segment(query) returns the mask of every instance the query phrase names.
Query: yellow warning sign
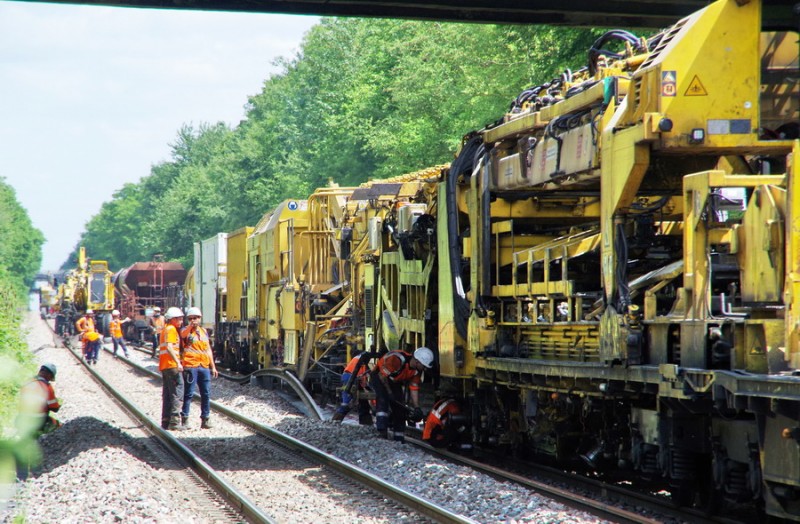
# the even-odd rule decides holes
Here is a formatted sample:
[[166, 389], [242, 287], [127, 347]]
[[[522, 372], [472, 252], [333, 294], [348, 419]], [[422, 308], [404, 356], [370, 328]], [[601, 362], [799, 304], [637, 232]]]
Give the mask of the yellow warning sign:
[[705, 88], [700, 80], [696, 74], [691, 81], [684, 95], [685, 96], [707, 96], [708, 94]]

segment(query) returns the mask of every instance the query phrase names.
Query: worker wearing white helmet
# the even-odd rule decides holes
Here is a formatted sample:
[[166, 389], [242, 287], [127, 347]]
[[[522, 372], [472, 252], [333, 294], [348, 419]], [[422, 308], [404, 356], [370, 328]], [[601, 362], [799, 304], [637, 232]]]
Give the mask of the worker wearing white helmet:
[[166, 324], [161, 333], [159, 348], [159, 369], [162, 375], [162, 415], [161, 420], [162, 428], [170, 430], [178, 430], [185, 429], [181, 423], [180, 412], [184, 389], [183, 370], [180, 354], [180, 337], [179, 332], [183, 318], [183, 313], [178, 307], [169, 307], [165, 314]]
[[37, 437], [42, 434], [51, 432], [61, 426], [60, 422], [51, 414], [57, 412], [61, 406], [61, 400], [57, 398], [53, 384], [57, 371], [55, 364], [45, 363], [40, 368], [37, 376], [21, 388], [19, 397], [20, 403], [18, 410], [19, 415], [16, 421], [19, 435]]
[[[376, 427], [381, 437], [388, 438], [388, 426], [390, 415], [392, 420], [393, 439], [400, 442], [404, 441], [406, 419], [419, 423], [423, 418], [423, 414], [419, 405], [419, 391], [422, 372], [433, 367], [434, 357], [433, 351], [426, 347], [418, 347], [413, 354], [402, 351], [391, 351], [379, 358], [370, 376], [370, 385], [376, 395]], [[408, 387], [413, 408], [406, 406], [404, 402], [403, 385]]]
[[113, 356], [116, 358], [119, 347], [123, 349], [125, 357], [128, 358], [129, 354], [128, 349], [124, 340], [123, 331], [122, 326], [131, 320], [127, 317], [121, 321], [119, 311], [115, 309], [111, 314], [112, 317], [109, 323], [109, 331], [112, 339], [113, 347]]
[[88, 364], [96, 364], [99, 354], [101, 343], [101, 337], [97, 330], [95, 322], [94, 313], [93, 309], [87, 309], [84, 316], [78, 319], [75, 324], [77, 329], [79, 338], [82, 344], [84, 360]]
[[155, 359], [157, 355], [157, 351], [160, 341], [160, 337], [165, 325], [165, 319], [161, 314], [161, 308], [157, 306], [153, 308], [152, 315], [147, 318], [151, 333], [152, 339], [152, 355]]
[[181, 423], [188, 428], [188, 422], [195, 384], [197, 385], [201, 399], [200, 414], [202, 430], [213, 427], [210, 418], [210, 398], [211, 378], [218, 376], [214, 360], [209, 334], [201, 325], [202, 311], [197, 307], [190, 307], [186, 313], [188, 324], [181, 332], [184, 350], [182, 355], [184, 370], [185, 389], [181, 414]]

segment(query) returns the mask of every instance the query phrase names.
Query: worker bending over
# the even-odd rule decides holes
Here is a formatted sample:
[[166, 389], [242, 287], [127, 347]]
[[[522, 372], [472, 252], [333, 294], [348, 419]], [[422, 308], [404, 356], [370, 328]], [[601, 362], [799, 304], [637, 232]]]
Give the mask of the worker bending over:
[[[344, 370], [341, 377], [341, 384], [342, 388], [340, 405], [337, 408], [331, 420], [335, 422], [341, 422], [351, 410], [351, 404], [354, 396], [350, 393], [352, 387], [357, 387], [359, 392], [368, 390], [369, 370], [368, 361], [370, 355], [363, 353], [352, 358], [347, 365]], [[358, 402], [359, 425], [372, 425], [372, 420], [369, 403], [366, 399], [360, 398]]]
[[[433, 352], [428, 347], [420, 347], [414, 351], [413, 355], [402, 351], [391, 351], [379, 358], [370, 376], [370, 385], [376, 395], [376, 427], [380, 436], [388, 439], [388, 429], [390, 413], [392, 420], [393, 440], [403, 443], [405, 434], [405, 422], [407, 418], [417, 422], [422, 420], [423, 415], [419, 405], [419, 388], [422, 372], [432, 367], [434, 358]], [[406, 407], [403, 386], [407, 386], [413, 409]]]

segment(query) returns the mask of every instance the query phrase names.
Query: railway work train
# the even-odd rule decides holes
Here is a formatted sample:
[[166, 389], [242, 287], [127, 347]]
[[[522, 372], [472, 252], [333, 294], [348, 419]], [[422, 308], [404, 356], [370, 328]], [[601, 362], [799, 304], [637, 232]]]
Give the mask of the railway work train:
[[149, 327], [146, 320], [156, 306], [165, 309], [171, 306], [182, 306], [185, 302], [185, 281], [187, 273], [181, 263], [165, 261], [162, 256], [156, 256], [151, 262], [137, 262], [114, 273], [110, 272], [107, 261], [88, 259], [85, 248], [81, 246], [78, 251], [78, 265], [66, 273], [57, 286], [54, 308], [56, 312], [56, 331], [62, 335], [73, 334], [75, 321], [88, 309], [93, 310], [104, 334], [109, 337], [108, 326], [111, 310], [118, 309], [123, 316], [131, 319], [124, 327], [126, 339], [142, 341], [148, 338]]
[[323, 393], [339, 386], [337, 374], [352, 354], [427, 346], [436, 352], [436, 366], [423, 386], [460, 399], [469, 415], [473, 442], [567, 462], [583, 462], [600, 471], [621, 471], [666, 484], [684, 504], [757, 504], [770, 516], [800, 521], [800, 221], [800, 176], [798, 34], [794, 30], [761, 32], [759, 1], [719, 0], [646, 40], [622, 30], [607, 32], [589, 51], [588, 66], [522, 92], [499, 122], [467, 136], [453, 163], [352, 188], [326, 187], [301, 200], [285, 200], [253, 227], [227, 233], [224, 266], [214, 265], [218, 308], [211, 317], [217, 357], [239, 370], [288, 367], [312, 390]]
[[113, 310], [115, 303], [114, 289], [111, 282], [112, 274], [109, 269], [107, 261], [87, 258], [84, 246], [78, 249], [78, 258], [76, 267], [67, 272], [60, 282], [54, 282], [57, 292], [54, 300], [56, 316], [55, 329], [61, 335], [74, 334], [74, 323], [87, 309], [91, 309], [101, 315], [109, 313]]
[[355, 187], [325, 187], [302, 199], [284, 201], [253, 226], [214, 237], [220, 263], [202, 265], [215, 273], [206, 279], [196, 259], [189, 298], [198, 306], [201, 283], [214, 281], [213, 312], [203, 311], [213, 331], [216, 358], [239, 370], [287, 368], [319, 396], [337, 389], [340, 369], [353, 354], [428, 346], [436, 352], [435, 367], [422, 385], [428, 393], [458, 397], [469, 417], [472, 442], [663, 483], [685, 504], [704, 506], [755, 504], [768, 516], [800, 521], [800, 103], [797, 30], [761, 31], [761, 1], [719, 0], [652, 37], [642, 39], [624, 30], [609, 31], [590, 48], [587, 66], [522, 92], [498, 122], [466, 136], [453, 163]]

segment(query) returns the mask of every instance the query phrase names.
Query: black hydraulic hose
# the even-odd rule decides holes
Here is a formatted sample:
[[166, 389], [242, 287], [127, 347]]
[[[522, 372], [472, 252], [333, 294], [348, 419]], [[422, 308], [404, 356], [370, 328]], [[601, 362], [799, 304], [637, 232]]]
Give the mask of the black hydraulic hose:
[[470, 305], [466, 298], [461, 296], [458, 291], [459, 283], [461, 276], [461, 237], [459, 233], [456, 194], [457, 179], [464, 174], [470, 176], [474, 168], [475, 156], [483, 142], [482, 137], [475, 133], [465, 137], [466, 142], [459, 155], [451, 165], [446, 182], [447, 225], [449, 244], [450, 268], [453, 288], [454, 318], [456, 330], [463, 339], [467, 337], [467, 326], [470, 313]]

